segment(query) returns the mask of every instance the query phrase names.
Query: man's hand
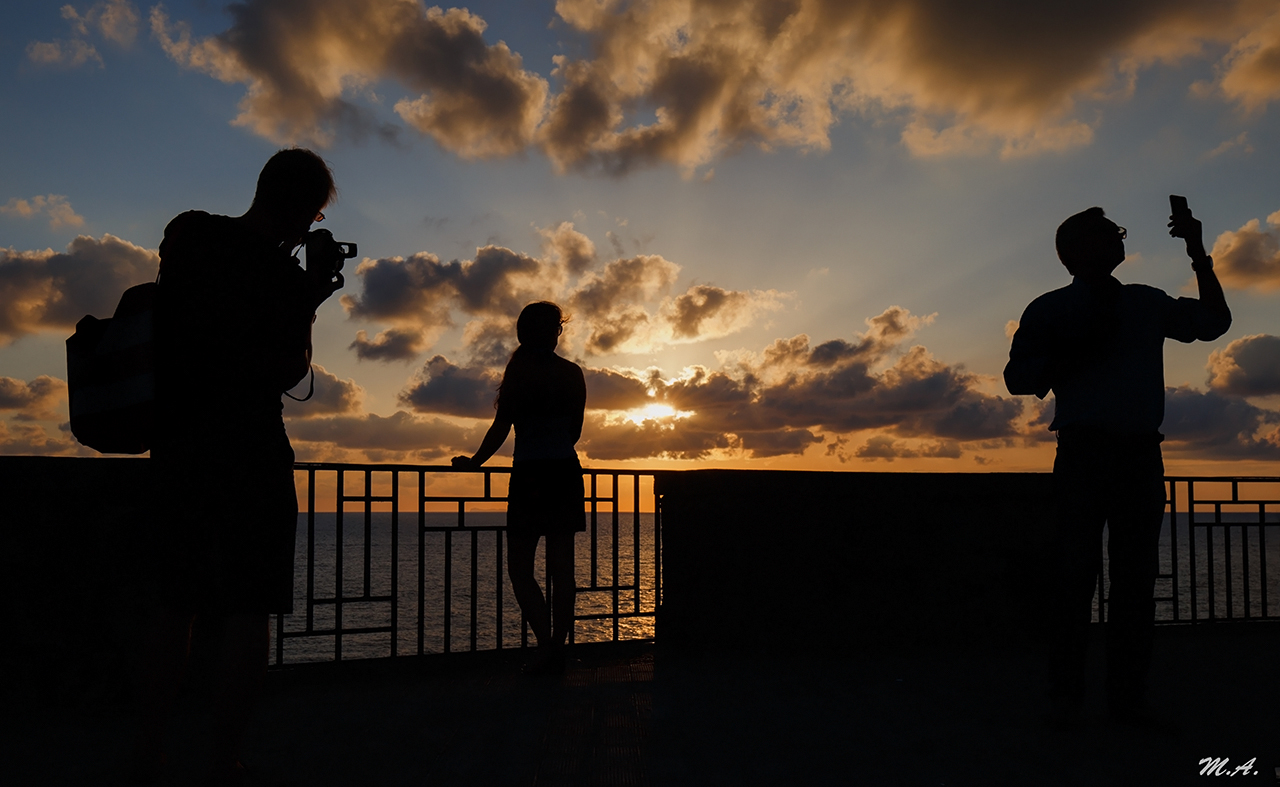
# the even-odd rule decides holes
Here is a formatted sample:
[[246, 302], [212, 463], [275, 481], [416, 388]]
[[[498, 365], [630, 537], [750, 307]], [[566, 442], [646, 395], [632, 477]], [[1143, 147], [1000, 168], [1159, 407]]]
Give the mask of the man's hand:
[[1169, 224], [1171, 236], [1184, 239], [1188, 256], [1194, 261], [1203, 260], [1207, 255], [1203, 243], [1201, 222], [1189, 212], [1171, 215]]
[[345, 282], [343, 275], [339, 272], [333, 272], [331, 279], [322, 274], [317, 274], [308, 269], [308, 290], [313, 308], [317, 308], [337, 291], [343, 287]]
[[459, 469], [474, 469], [476, 466], [472, 457], [466, 456], [456, 456], [452, 458], [451, 463], [452, 467]]

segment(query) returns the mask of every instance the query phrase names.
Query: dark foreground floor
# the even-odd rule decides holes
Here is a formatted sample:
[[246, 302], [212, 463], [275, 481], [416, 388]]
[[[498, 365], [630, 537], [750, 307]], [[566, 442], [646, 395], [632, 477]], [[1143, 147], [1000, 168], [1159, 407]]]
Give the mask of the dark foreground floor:
[[[1070, 733], [1048, 733], [1040, 723], [1040, 667], [1033, 651], [996, 643], [947, 649], [884, 642], [843, 656], [704, 654], [673, 653], [647, 643], [578, 647], [577, 659], [563, 678], [527, 679], [518, 674], [519, 653], [477, 654], [297, 669], [272, 675], [244, 757], [264, 785], [653, 785], [1124, 785], [1205, 784], [1224, 777], [1258, 787], [1280, 783], [1280, 625], [1160, 629], [1152, 686], [1178, 736], [1118, 727], [1105, 720], [1100, 692], [1092, 693], [1084, 726]], [[5, 716], [31, 720], [6, 740], [6, 785], [121, 785], [117, 755], [131, 738], [133, 720], [120, 702], [99, 702], [61, 709], [15, 710]], [[169, 785], [197, 784], [207, 723], [200, 691], [188, 694], [174, 722]], [[1224, 775], [1254, 757], [1254, 776], [1200, 776], [1202, 757], [1228, 757]]]

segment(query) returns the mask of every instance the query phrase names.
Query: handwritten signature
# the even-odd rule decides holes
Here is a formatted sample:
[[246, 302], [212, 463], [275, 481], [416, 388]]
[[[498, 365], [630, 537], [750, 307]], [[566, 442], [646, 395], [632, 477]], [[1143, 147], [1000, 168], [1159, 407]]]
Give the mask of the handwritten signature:
[[1252, 770], [1257, 757], [1249, 759], [1250, 760], [1229, 770], [1229, 758], [1219, 758], [1207, 757], [1198, 761], [1201, 767], [1200, 776], [1219, 776], [1252, 775], [1258, 775], [1259, 771]]

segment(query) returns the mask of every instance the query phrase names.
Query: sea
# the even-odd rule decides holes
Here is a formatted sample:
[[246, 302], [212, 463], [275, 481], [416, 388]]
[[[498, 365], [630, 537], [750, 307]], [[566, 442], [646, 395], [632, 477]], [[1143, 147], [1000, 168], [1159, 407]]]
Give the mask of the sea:
[[[505, 512], [466, 512], [466, 529], [458, 528], [456, 512], [425, 513], [420, 524], [417, 512], [399, 515], [399, 528], [394, 528], [390, 512], [344, 513], [340, 542], [336, 513], [315, 513], [314, 547], [309, 542], [307, 514], [300, 515], [295, 555], [294, 613], [284, 617], [283, 663], [382, 657], [404, 655], [520, 647], [523, 642], [534, 645], [533, 632], [523, 630], [521, 613], [506, 575], [506, 539], [500, 530], [505, 523]], [[596, 527], [576, 536], [577, 594], [573, 642], [592, 642], [653, 637], [657, 587], [653, 513], [620, 513], [616, 541], [610, 512], [598, 515]], [[386, 628], [392, 624], [392, 598], [396, 598], [396, 632], [345, 634], [301, 634], [335, 629], [339, 604], [314, 602], [308, 610], [308, 586], [314, 600], [334, 599], [337, 594], [339, 558], [341, 562], [341, 629]], [[543, 548], [541, 542], [535, 560], [535, 577], [545, 589]], [[622, 617], [616, 620], [589, 616], [612, 614], [615, 596]], [[393, 560], [392, 533], [397, 529], [399, 535]], [[314, 570], [308, 569], [312, 547], [314, 551]], [[273, 638], [272, 660], [278, 659]]]
[[[396, 554], [392, 556], [392, 514], [384, 512], [343, 514], [340, 541], [336, 513], [316, 513], [313, 546], [309, 539], [306, 515], [300, 515], [295, 560], [295, 613], [284, 617], [283, 663], [375, 658], [396, 655], [514, 648], [533, 643], [532, 632], [522, 632], [521, 615], [505, 571], [505, 534], [498, 545], [504, 512], [466, 512], [466, 529], [458, 528], [456, 512], [424, 513], [421, 531], [417, 513], [400, 513]], [[1223, 513], [1224, 527], [1195, 528], [1194, 555], [1186, 514], [1178, 515], [1175, 594], [1173, 528], [1167, 513], [1161, 535], [1160, 572], [1167, 575], [1156, 582], [1157, 620], [1167, 622], [1193, 619], [1262, 617], [1280, 617], [1280, 513], [1268, 513], [1262, 525], [1256, 513]], [[620, 513], [616, 540], [609, 513], [599, 515], [596, 528], [576, 536], [577, 580], [575, 643], [653, 637], [657, 587], [653, 513], [639, 514]], [[337, 596], [339, 555], [341, 559], [341, 626], [344, 630], [388, 628], [392, 622], [392, 597], [396, 598], [396, 632], [332, 634], [336, 624], [338, 604], [324, 602]], [[541, 545], [534, 570], [540, 584], [545, 587]], [[610, 618], [616, 593], [618, 610], [628, 617]], [[318, 603], [308, 604], [308, 587]], [[314, 569], [307, 568], [314, 549]], [[272, 660], [278, 656], [273, 640]]]

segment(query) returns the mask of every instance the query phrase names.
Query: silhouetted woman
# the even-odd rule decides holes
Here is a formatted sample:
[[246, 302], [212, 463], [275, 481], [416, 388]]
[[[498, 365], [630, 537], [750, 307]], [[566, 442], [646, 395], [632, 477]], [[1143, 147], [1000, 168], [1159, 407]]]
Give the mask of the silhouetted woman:
[[[586, 395], [583, 372], [576, 364], [554, 353], [566, 319], [557, 305], [541, 301], [524, 307], [516, 323], [519, 346], [506, 366], [498, 392], [495, 418], [474, 457], [454, 457], [454, 467], [479, 468], [504, 443], [514, 424], [516, 437], [508, 500], [507, 529], [509, 542], [508, 571], [515, 596], [538, 641], [538, 655], [524, 670], [529, 674], [555, 674], [564, 670], [563, 648], [573, 621], [575, 590], [574, 534], [585, 531], [582, 472], [574, 447], [581, 434]], [[534, 577], [534, 559], [539, 538], [546, 536], [547, 578], [551, 609]]]

